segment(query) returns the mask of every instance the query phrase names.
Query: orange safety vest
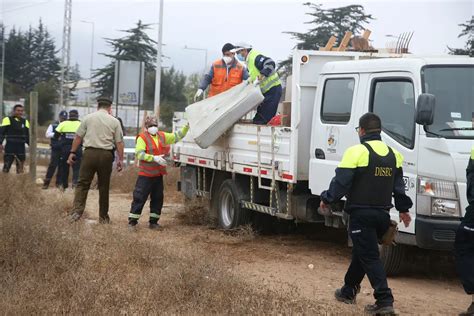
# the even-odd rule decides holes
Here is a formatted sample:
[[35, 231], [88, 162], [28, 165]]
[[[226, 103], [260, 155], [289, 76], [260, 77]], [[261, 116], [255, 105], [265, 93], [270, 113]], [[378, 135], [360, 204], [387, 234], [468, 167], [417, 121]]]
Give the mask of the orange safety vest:
[[235, 61], [231, 68], [229, 68], [229, 72], [227, 75], [227, 67], [225, 63], [221, 58], [213, 63], [213, 76], [208, 96], [210, 97], [216, 95], [229, 89], [241, 83], [243, 74], [243, 66], [239, 62]]
[[[146, 145], [146, 154], [155, 155], [167, 155], [170, 151], [170, 146], [166, 145], [165, 136], [164, 132], [158, 131], [158, 145], [156, 144], [151, 135], [147, 132], [142, 133], [136, 136], [141, 138], [145, 141]], [[140, 159], [139, 166], [139, 175], [149, 177], [156, 177], [166, 175], [166, 166], [162, 166], [153, 161], [149, 162]]]

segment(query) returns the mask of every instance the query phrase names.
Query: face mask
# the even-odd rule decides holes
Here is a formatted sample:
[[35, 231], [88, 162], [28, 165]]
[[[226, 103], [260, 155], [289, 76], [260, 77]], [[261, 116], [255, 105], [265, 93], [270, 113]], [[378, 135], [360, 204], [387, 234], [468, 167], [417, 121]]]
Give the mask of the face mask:
[[244, 58], [241, 54], [237, 54], [237, 59], [240, 61], [245, 62], [245, 56]]
[[154, 126], [152, 126], [147, 129], [150, 134], [152, 135], [156, 135], [158, 131], [158, 127]]
[[230, 64], [233, 60], [233, 58], [228, 56], [224, 56], [223, 59], [225, 63], [226, 64]]

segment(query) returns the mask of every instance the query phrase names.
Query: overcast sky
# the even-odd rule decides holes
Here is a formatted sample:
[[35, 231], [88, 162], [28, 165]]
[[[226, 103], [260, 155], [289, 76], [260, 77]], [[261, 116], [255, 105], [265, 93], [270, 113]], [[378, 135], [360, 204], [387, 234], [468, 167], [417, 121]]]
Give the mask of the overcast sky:
[[[205, 1], [165, 0], [163, 37], [165, 61], [163, 66], [172, 66], [186, 73], [199, 72], [204, 68], [205, 56], [204, 51], [184, 50], [184, 46], [208, 49], [208, 64], [220, 56], [220, 49], [224, 43], [242, 41], [249, 42], [260, 51], [278, 61], [286, 58], [296, 43], [285, 31], [305, 32], [309, 26], [305, 24], [310, 17], [306, 15], [307, 8], [301, 4], [308, 0], [223, 0]], [[461, 30], [458, 24], [467, 21], [474, 13], [474, 0], [442, 0], [352, 1], [317, 1], [316, 2], [323, 3], [325, 8], [336, 7], [351, 4], [362, 4], [367, 12], [377, 18], [367, 27], [373, 31], [371, 38], [375, 47], [384, 47], [389, 39], [384, 35], [415, 31], [410, 48], [412, 52], [418, 54], [447, 54], [447, 47], [463, 47], [467, 39], [457, 37]], [[82, 19], [95, 23], [95, 43], [94, 68], [102, 66], [109, 61], [98, 53], [110, 52], [110, 48], [105, 44], [104, 38], [116, 38], [122, 36], [119, 30], [131, 28], [140, 19], [146, 23], [157, 23], [159, 0], [73, 0], [72, 25], [72, 63], [79, 63], [83, 77], [89, 77], [91, 34], [91, 24], [80, 23]], [[62, 37], [64, 0], [2, 0], [3, 19], [8, 31], [13, 25], [24, 30], [30, 25], [36, 26], [40, 18], [56, 40], [58, 49], [61, 47]], [[157, 39], [157, 26], [153, 25], [154, 29], [149, 32], [152, 38]]]

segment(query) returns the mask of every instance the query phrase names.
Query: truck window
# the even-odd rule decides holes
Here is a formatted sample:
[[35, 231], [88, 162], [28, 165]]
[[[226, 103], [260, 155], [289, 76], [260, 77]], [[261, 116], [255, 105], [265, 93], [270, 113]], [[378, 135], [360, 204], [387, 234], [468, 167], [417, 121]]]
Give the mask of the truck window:
[[350, 119], [353, 97], [355, 80], [352, 78], [345, 78], [343, 79], [339, 78], [337, 79], [329, 79], [325, 81], [321, 113], [321, 118], [323, 122], [328, 123], [344, 124], [348, 123]]
[[413, 148], [414, 144], [415, 128], [415, 101], [413, 84], [410, 79], [400, 78], [376, 80], [372, 83], [371, 101], [371, 111], [376, 114], [381, 118], [383, 131], [403, 145], [409, 148]]

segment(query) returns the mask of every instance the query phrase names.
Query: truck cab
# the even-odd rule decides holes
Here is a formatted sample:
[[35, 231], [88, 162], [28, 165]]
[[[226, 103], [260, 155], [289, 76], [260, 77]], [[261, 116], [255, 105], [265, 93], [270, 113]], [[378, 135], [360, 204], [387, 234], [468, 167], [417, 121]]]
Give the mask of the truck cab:
[[[399, 226], [398, 243], [433, 249], [450, 249], [454, 243], [455, 232], [467, 205], [466, 192], [466, 168], [474, 138], [474, 62], [472, 58], [463, 57], [424, 58], [414, 57], [330, 62], [323, 67], [319, 77], [312, 120], [311, 151], [309, 170], [309, 186], [312, 194], [318, 195], [327, 188], [337, 166], [347, 148], [360, 142], [355, 130], [360, 116], [367, 112], [372, 112], [380, 116], [383, 128], [382, 138], [385, 143], [399, 151], [404, 157], [403, 169], [406, 193], [415, 203], [410, 212], [413, 220], [409, 227]], [[428, 94], [434, 96], [435, 104], [431, 109], [432, 121], [425, 125], [417, 124], [417, 118], [421, 105], [416, 103]], [[398, 221], [398, 211], [391, 209], [391, 219]]]

